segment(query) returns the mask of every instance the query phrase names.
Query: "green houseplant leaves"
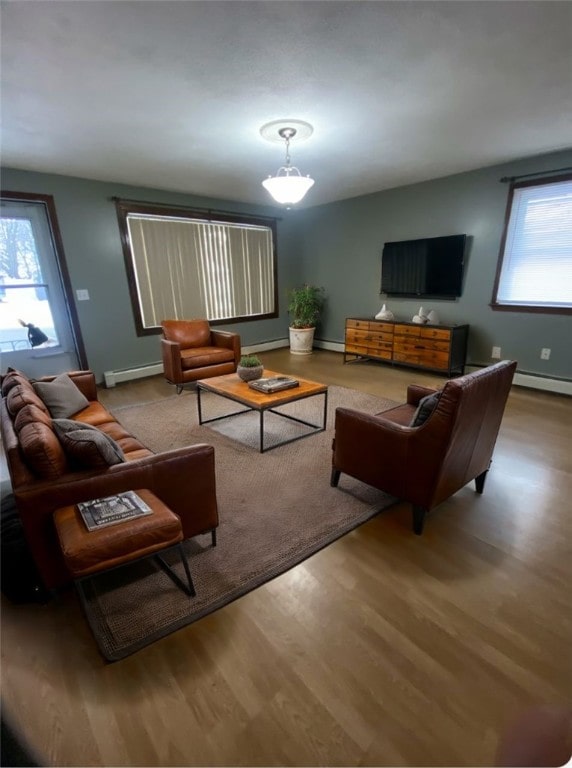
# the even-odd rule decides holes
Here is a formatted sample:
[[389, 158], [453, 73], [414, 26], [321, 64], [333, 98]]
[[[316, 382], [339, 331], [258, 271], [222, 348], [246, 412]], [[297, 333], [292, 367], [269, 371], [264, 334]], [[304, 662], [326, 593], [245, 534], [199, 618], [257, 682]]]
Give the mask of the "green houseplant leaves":
[[291, 289], [288, 295], [288, 311], [291, 318], [290, 327], [295, 328], [311, 328], [315, 327], [319, 319], [325, 300], [323, 288], [308, 284], [304, 284], [303, 286]]

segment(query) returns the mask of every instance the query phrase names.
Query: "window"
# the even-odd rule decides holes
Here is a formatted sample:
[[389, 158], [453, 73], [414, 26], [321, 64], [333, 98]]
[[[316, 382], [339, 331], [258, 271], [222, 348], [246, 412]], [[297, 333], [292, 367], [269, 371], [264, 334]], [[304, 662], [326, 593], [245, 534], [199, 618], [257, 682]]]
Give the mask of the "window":
[[521, 311], [561, 313], [572, 313], [572, 176], [560, 177], [512, 184], [509, 193], [506, 224], [501, 244], [501, 251], [491, 306], [495, 309]]
[[204, 212], [138, 204], [117, 200], [117, 207], [127, 270], [138, 335], [160, 332], [160, 322], [165, 319], [206, 318], [214, 324], [258, 319], [277, 316], [276, 256], [275, 251], [276, 228], [274, 219], [269, 220], [230, 214], [210, 215]]

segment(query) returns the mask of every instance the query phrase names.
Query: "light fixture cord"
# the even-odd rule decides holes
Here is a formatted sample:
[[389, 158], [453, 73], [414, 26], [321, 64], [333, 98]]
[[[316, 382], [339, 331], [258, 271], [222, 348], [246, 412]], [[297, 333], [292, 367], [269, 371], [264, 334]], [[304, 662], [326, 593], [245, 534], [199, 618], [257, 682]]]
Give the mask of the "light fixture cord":
[[290, 166], [291, 161], [289, 151], [290, 141], [290, 137], [286, 135], [285, 139], [286, 143], [286, 168], [289, 168]]

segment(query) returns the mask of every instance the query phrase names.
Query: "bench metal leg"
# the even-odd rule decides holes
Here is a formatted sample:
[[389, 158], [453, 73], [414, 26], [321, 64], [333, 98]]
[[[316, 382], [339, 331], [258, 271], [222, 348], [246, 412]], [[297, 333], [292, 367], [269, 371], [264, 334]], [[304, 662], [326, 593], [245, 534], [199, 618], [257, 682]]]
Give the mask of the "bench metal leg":
[[175, 545], [178, 549], [186, 574], [188, 584], [185, 584], [174, 571], [169, 564], [167, 564], [160, 554], [155, 554], [154, 556], [164, 571], [178, 587], [187, 594], [192, 597], [196, 596], [196, 593], [192, 579], [186, 555], [184, 551], [183, 543]]
[[171, 549], [177, 548], [184, 567], [187, 581], [187, 584], [179, 577], [168, 563], [162, 558], [160, 553], [154, 553], [123, 564], [75, 579], [74, 583], [81, 599], [85, 604], [86, 596], [83, 586], [83, 582], [98, 576], [104, 573], [123, 568], [136, 562], [144, 560], [150, 557], [154, 558], [159, 564], [162, 569], [181, 590], [191, 597], [195, 597], [196, 593], [190, 571], [186, 554], [183, 546], [183, 542], [181, 542], [161, 551], [165, 552]]

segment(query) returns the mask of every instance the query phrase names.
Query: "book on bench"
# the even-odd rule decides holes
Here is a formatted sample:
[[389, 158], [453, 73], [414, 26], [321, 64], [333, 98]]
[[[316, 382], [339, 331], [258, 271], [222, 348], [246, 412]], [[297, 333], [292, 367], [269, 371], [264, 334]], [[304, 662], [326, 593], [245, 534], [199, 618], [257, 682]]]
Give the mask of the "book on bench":
[[275, 376], [273, 377], [267, 377], [254, 380], [248, 383], [251, 388], [264, 393], [272, 393], [283, 390], [293, 388], [299, 386], [299, 381], [293, 378], [286, 376]]
[[120, 523], [124, 521], [146, 515], [152, 514], [152, 510], [135, 491], [128, 491], [111, 496], [95, 499], [77, 504], [78, 509], [89, 531]]

